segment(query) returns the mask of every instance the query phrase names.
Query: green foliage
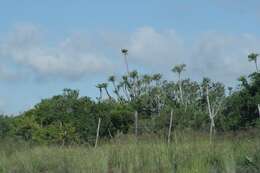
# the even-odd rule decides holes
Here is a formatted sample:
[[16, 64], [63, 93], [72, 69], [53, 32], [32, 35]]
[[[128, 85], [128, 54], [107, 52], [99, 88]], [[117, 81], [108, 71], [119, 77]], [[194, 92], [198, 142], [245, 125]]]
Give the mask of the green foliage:
[[101, 117], [100, 138], [112, 138], [118, 134], [125, 134], [134, 132], [134, 112], [138, 111], [138, 126], [139, 134], [146, 133], [159, 134], [165, 136], [168, 132], [170, 117], [170, 112], [173, 111], [173, 130], [177, 129], [181, 130], [185, 129], [189, 129], [201, 131], [208, 131], [212, 120], [209, 116], [209, 106], [208, 102], [210, 102], [211, 111], [216, 115], [214, 122], [218, 131], [239, 130], [249, 128], [259, 127], [259, 121], [260, 117], [257, 105], [260, 103], [260, 74], [256, 72], [248, 76], [248, 78], [243, 76], [239, 78], [240, 84], [237, 90], [228, 87], [228, 97], [226, 94], [225, 86], [218, 82], [205, 78], [200, 82], [189, 79], [181, 79], [180, 75], [186, 68], [185, 63], [174, 67], [172, 71], [178, 74], [178, 78], [177, 82], [164, 80], [160, 73], [142, 75], [135, 70], [121, 77], [111, 76], [107, 79], [109, 83], [104, 82], [97, 85], [100, 95], [96, 102], [88, 97], [80, 96], [79, 90], [64, 89], [62, 94], [54, 96], [50, 98], [44, 99], [29, 110], [16, 117], [0, 116], [0, 138], [11, 137], [37, 143], [55, 144], [66, 145], [77, 143], [94, 143], [96, 135], [98, 121]]
[[5, 115], [0, 115], [0, 138], [4, 138], [9, 136], [11, 132], [11, 131], [13, 128], [12, 117], [4, 116]]
[[260, 118], [257, 106], [260, 102], [260, 75], [259, 73], [255, 73], [249, 76], [250, 81], [249, 82], [245, 79], [241, 81], [241, 89], [235, 92], [230, 96], [226, 98], [225, 104], [224, 117], [225, 125], [227, 129], [235, 130], [243, 128], [253, 127], [256, 126], [256, 121]]

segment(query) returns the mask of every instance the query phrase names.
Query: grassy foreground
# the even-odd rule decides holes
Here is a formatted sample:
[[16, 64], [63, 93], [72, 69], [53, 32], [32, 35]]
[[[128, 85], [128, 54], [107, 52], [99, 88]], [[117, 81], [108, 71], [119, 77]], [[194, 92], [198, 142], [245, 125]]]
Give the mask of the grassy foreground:
[[137, 143], [135, 138], [127, 136], [115, 139], [112, 141], [101, 144], [96, 149], [89, 146], [73, 146], [69, 147], [47, 146], [36, 146], [31, 148], [23, 143], [18, 146], [13, 143], [6, 143], [2, 142], [0, 145], [0, 172], [3, 173], [223, 173], [255, 173], [260, 172], [260, 137], [223, 137], [216, 139], [214, 145], [209, 144], [207, 136], [193, 134], [191, 135], [184, 135], [180, 134], [169, 146], [164, 140], [147, 137], [144, 139], [139, 139]]

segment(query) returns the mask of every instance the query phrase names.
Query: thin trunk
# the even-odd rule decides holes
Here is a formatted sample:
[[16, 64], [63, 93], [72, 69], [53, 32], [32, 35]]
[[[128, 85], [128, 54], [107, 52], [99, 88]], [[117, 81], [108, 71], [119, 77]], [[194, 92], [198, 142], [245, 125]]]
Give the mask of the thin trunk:
[[108, 131], [110, 138], [114, 138], [113, 137], [109, 128], [108, 127]]
[[108, 96], [110, 100], [112, 98], [107, 89], [108, 88], [104, 88], [106, 92], [106, 93]]
[[101, 118], [99, 118], [97, 130], [96, 135], [95, 148], [97, 147], [99, 138], [99, 133], [101, 121]]
[[127, 85], [125, 83], [123, 86], [123, 91], [125, 95], [127, 100], [130, 101], [131, 99], [128, 92], [127, 87]]
[[130, 73], [129, 72], [129, 68], [127, 59], [127, 55], [125, 54], [124, 54], [124, 58], [127, 72], [128, 76]]
[[258, 115], [260, 119], [260, 104], [257, 104], [258, 111]]
[[257, 74], [259, 72], [257, 60], [256, 58], [255, 63]]
[[210, 131], [210, 144], [212, 144], [213, 138], [215, 131], [215, 125], [214, 118], [209, 119], [211, 120]]
[[178, 103], [179, 101], [180, 103], [180, 99], [177, 91], [174, 91], [174, 95], [176, 98]]
[[102, 98], [102, 88], [99, 88], [100, 94], [99, 100], [103, 99]]
[[112, 82], [114, 89], [114, 91], [119, 101], [121, 101], [120, 97], [119, 92], [116, 86], [115, 81]]
[[206, 88], [206, 96], [208, 108], [209, 116], [211, 119], [212, 115], [211, 106], [209, 98], [209, 94], [208, 85]]
[[160, 104], [160, 96], [158, 94], [156, 98], [157, 105], [158, 117], [160, 117], [160, 109], [161, 111]]
[[182, 105], [183, 103], [183, 94], [182, 89], [181, 76], [180, 78], [181, 74], [179, 72], [179, 85], [180, 95]]
[[209, 92], [208, 85], [206, 87], [206, 97], [207, 101], [208, 109], [210, 120], [210, 144], [212, 144], [213, 133], [215, 125], [214, 121], [214, 117], [211, 107], [209, 96]]
[[169, 129], [168, 134], [168, 144], [170, 144], [171, 134], [172, 128], [173, 114], [173, 110], [171, 110], [170, 119]]
[[138, 113], [139, 112], [135, 111], [135, 135], [137, 138], [138, 134]]

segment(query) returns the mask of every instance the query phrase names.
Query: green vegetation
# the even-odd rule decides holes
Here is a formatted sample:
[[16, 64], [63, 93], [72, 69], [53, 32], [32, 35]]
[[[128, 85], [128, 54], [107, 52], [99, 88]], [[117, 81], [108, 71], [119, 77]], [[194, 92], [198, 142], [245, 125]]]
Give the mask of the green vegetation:
[[135, 121], [134, 112], [138, 112], [138, 122], [137, 127], [138, 133], [160, 134], [162, 136], [167, 136], [170, 118], [170, 112], [173, 112], [173, 120], [172, 131], [176, 130], [180, 130], [192, 129], [197, 131], [210, 132], [211, 140], [216, 132], [225, 132], [242, 130], [254, 128], [258, 128], [260, 124], [260, 105], [260, 74], [256, 72], [246, 77], [239, 77], [240, 84], [237, 89], [227, 88], [222, 84], [218, 82], [214, 82], [208, 78], [204, 78], [201, 82], [193, 81], [189, 79], [182, 80], [181, 76], [185, 69], [186, 65], [182, 64], [173, 68], [172, 71], [177, 74], [178, 79], [177, 82], [164, 80], [161, 74], [147, 75], [141, 75], [136, 71], [129, 72], [129, 74], [117, 80], [115, 76], [111, 76], [108, 80], [111, 85], [107, 83], [103, 83], [96, 85], [100, 92], [100, 96], [95, 101], [88, 97], [81, 97], [78, 90], [65, 89], [61, 95], [57, 95], [43, 100], [31, 109], [18, 116], [0, 116], [0, 139], [11, 138], [41, 144], [57, 144], [61, 145], [80, 144], [86, 143], [93, 144], [95, 139], [98, 120], [101, 117], [100, 138], [112, 138], [119, 133], [128, 134], [134, 132], [136, 126]]
[[[173, 67], [172, 71], [178, 81], [164, 80], [161, 74], [140, 74], [136, 71], [129, 71], [127, 59], [128, 50], [122, 49], [128, 73], [120, 78], [111, 75], [106, 82], [101, 83], [96, 86], [100, 93], [96, 101], [88, 97], [80, 96], [79, 90], [64, 89], [63, 93], [41, 101], [31, 109], [17, 116], [0, 116], [0, 173], [67, 172], [96, 172], [121, 173], [133, 172], [137, 173], [170, 172], [190, 173], [195, 172], [201, 173], [205, 172], [248, 173], [260, 172], [260, 140], [259, 136], [260, 118], [260, 75], [258, 71], [257, 60], [258, 54], [251, 54], [247, 57], [256, 64], [256, 72], [246, 77], [242, 75], [239, 79], [240, 84], [236, 89], [226, 87], [221, 83], [213, 81], [208, 78], [204, 78], [200, 81], [193, 81], [188, 78], [183, 78], [183, 73], [188, 69], [184, 63]], [[99, 134], [101, 142], [97, 143], [95, 134]], [[101, 120], [100, 131], [96, 133], [99, 120]], [[95, 140], [98, 147], [94, 148]]]
[[101, 145], [97, 148], [85, 146], [60, 147], [56, 146], [38, 146], [30, 148], [25, 145], [19, 144], [19, 147], [8, 145], [1, 149], [0, 160], [0, 172], [13, 173], [17, 172], [22, 173], [67, 173], [65, 172], [74, 173], [130, 173], [167, 173], [171, 172], [178, 173], [207, 173], [211, 172], [232, 173], [258, 173], [260, 170], [260, 136], [254, 137], [245, 137], [247, 136], [234, 137], [226, 136], [217, 138], [214, 145], [209, 145], [208, 137], [201, 134], [190, 132], [184, 134], [178, 133], [170, 145], [166, 144], [163, 139], [151, 139], [151, 135], [137, 141], [134, 137], [128, 136], [118, 137], [111, 141]]

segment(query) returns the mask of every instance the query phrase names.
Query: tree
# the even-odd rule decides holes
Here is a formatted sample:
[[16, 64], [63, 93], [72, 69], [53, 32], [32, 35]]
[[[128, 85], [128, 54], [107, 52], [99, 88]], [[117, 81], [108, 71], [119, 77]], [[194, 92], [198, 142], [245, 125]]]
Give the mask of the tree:
[[[259, 114], [257, 105], [260, 101], [260, 82], [259, 77], [255, 77], [251, 76], [248, 80], [245, 76], [243, 76], [238, 79], [241, 83], [239, 89], [235, 91], [225, 99], [225, 104], [223, 111], [223, 126], [225, 130], [232, 130], [234, 131], [254, 126], [256, 121], [258, 118]], [[255, 73], [256, 76], [260, 76], [259, 73]]]
[[0, 138], [4, 138], [10, 135], [11, 130], [13, 129], [12, 126], [13, 122], [12, 121], [12, 117], [4, 116], [5, 115], [0, 115]]
[[129, 82], [130, 86], [129, 89], [130, 94], [131, 92], [132, 100], [133, 100], [137, 98], [139, 94], [138, 88], [138, 84], [139, 76], [137, 71], [135, 69], [133, 72], [132, 70], [129, 74], [129, 80], [130, 78]]
[[256, 71], [257, 72], [259, 72], [258, 66], [257, 59], [259, 55], [260, 54], [252, 53], [248, 55], [248, 59], [250, 63], [251, 62], [253, 61], [255, 63]]
[[108, 83], [102, 83], [101, 86], [106, 92], [106, 93], [109, 98], [109, 99], [113, 99], [112, 98], [108, 91]]
[[213, 136], [213, 135], [215, 132], [215, 118], [218, 114], [222, 106], [222, 104], [224, 96], [224, 87], [222, 84], [218, 83], [212, 83], [209, 78], [204, 78], [203, 81], [202, 86], [205, 88], [206, 92], [206, 97], [208, 112], [209, 117], [210, 121], [210, 142], [212, 142]]
[[250, 85], [248, 85], [248, 82], [245, 76], [240, 76], [238, 79], [238, 81], [240, 81], [242, 85], [240, 85], [246, 88]]
[[228, 87], [228, 91], [229, 91], [228, 95], [230, 96], [232, 93], [233, 87]]
[[129, 81], [129, 77], [127, 75], [123, 75], [122, 77], [122, 81], [120, 83], [120, 87], [122, 87], [123, 92], [127, 101], [131, 101], [132, 95], [131, 91], [129, 90], [131, 90], [131, 86]]
[[162, 74], [158, 73], [157, 73], [153, 75], [152, 78], [156, 83], [157, 87], [158, 86], [160, 85], [160, 81], [162, 78]]
[[128, 49], [122, 48], [121, 51], [122, 55], [123, 54], [126, 67], [127, 74], [129, 74], [129, 67], [127, 57], [128, 53]]
[[98, 99], [100, 102], [102, 98], [102, 91], [103, 85], [101, 84], [97, 84], [96, 86], [99, 90], [100, 95]]
[[162, 89], [162, 86], [160, 86], [162, 77], [163, 76], [159, 73], [152, 75], [152, 78], [155, 82], [155, 86], [153, 90], [151, 91], [153, 92], [152, 96], [155, 103], [156, 109], [158, 110], [156, 110], [158, 114], [159, 117], [160, 115], [160, 113], [165, 103], [165, 97], [164, 97], [165, 95]]
[[108, 81], [112, 83], [114, 90], [113, 90], [117, 97], [118, 101], [122, 102], [122, 97], [121, 97], [119, 92], [120, 88], [120, 86], [116, 85], [116, 77], [112, 75], [112, 77], [111, 75], [108, 79]]
[[172, 73], [173, 72], [178, 74], [178, 81], [180, 96], [181, 103], [184, 104], [183, 95], [182, 87], [181, 74], [184, 70], [185, 72], [185, 69], [186, 65], [184, 64], [179, 64], [181, 65], [177, 65], [172, 69]]

